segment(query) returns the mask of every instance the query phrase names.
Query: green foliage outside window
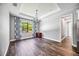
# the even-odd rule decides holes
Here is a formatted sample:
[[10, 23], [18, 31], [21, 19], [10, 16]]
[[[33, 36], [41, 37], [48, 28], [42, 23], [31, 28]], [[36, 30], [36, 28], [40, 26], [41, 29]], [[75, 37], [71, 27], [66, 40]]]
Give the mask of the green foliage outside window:
[[32, 30], [32, 24], [24, 21], [21, 22], [22, 31], [31, 32]]
[[32, 31], [32, 24], [28, 23], [28, 30], [31, 31]]

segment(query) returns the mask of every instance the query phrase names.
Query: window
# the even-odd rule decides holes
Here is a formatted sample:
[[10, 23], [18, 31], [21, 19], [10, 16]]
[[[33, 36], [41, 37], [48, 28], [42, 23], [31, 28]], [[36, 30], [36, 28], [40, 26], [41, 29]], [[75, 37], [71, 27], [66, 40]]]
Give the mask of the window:
[[21, 21], [21, 25], [22, 31], [28, 32], [32, 32], [32, 24], [29, 22], [25, 21]]
[[30, 23], [28, 23], [28, 31], [31, 32], [32, 32], [32, 24]]

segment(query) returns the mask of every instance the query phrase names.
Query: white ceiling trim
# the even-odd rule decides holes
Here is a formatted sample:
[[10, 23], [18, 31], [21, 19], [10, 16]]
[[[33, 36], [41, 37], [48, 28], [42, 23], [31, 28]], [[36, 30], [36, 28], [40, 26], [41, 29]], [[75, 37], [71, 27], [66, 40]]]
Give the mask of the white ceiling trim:
[[22, 12], [21, 12], [18, 14], [25, 16], [32, 18], [36, 18], [32, 16], [24, 13]]
[[[57, 4], [55, 4], [55, 7], [57, 7], [56, 9], [52, 10], [44, 14], [43, 14], [38, 17], [38, 19], [41, 19], [46, 17], [61, 10], [60, 9], [59, 6]], [[30, 15], [30, 14], [29, 15], [27, 11], [25, 12], [25, 11], [22, 11], [22, 9], [20, 8], [20, 12], [21, 12], [21, 14], [23, 14], [25, 16], [26, 15], [26, 16], [31, 16], [32, 18], [35, 18], [35, 16], [34, 15]], [[21, 7], [23, 7], [23, 4], [21, 4]], [[53, 7], [51, 7], [52, 9]], [[30, 8], [30, 7], [29, 7]], [[27, 13], [26, 12], [27, 12]]]
[[44, 18], [48, 16], [61, 10], [62, 9], [58, 8], [57, 9], [45, 14], [46, 15], [44, 15], [38, 18], [40, 19]]

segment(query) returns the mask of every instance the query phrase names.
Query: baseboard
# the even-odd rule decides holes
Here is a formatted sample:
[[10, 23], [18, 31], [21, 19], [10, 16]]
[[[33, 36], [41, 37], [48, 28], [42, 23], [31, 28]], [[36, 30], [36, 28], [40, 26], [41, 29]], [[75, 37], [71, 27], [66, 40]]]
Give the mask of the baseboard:
[[[17, 40], [22, 40], [34, 38], [35, 37], [29, 37], [27, 38], [21, 38]], [[10, 42], [16, 41], [16, 39], [11, 39]]]
[[10, 42], [15, 41], [17, 40], [15, 39], [11, 39]]
[[[45, 39], [52, 40], [57, 42], [61, 42], [65, 37], [63, 39], [59, 40], [52, 39], [45, 37], [43, 38]], [[77, 45], [73, 44], [72, 45], [73, 47], [77, 47]]]
[[26, 39], [30, 39], [35, 37], [29, 37], [27, 38], [21, 38], [20, 40]]
[[51, 41], [61, 42], [60, 38], [59, 40], [57, 40], [45, 37], [43, 37], [44, 39], [53, 40]]
[[3, 56], [6, 56], [9, 48], [10, 42], [10, 40], [7, 48]]

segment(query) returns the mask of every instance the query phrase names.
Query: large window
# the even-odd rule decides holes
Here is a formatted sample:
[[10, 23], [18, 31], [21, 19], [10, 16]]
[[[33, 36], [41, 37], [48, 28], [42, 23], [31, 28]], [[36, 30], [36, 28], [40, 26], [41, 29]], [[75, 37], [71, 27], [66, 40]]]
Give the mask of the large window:
[[21, 21], [22, 32], [23, 31], [28, 32], [32, 32], [32, 24], [29, 22], [25, 21]]

